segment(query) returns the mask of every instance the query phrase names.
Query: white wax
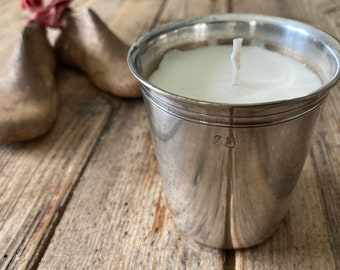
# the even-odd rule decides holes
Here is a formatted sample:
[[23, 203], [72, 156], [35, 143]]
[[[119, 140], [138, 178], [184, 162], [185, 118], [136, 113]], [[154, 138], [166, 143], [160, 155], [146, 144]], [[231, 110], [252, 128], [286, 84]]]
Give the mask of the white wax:
[[241, 55], [240, 85], [231, 85], [232, 72], [232, 68], [230, 60], [230, 56], [232, 52], [232, 46], [220, 46], [209, 46], [185, 51], [173, 50], [166, 53], [158, 68], [149, 78], [151, 83], [164, 90], [178, 95], [198, 100], [236, 104], [242, 104], [257, 103], [290, 99], [307, 95], [315, 91], [321, 86], [321, 82], [318, 76], [303, 64], [286, 56], [257, 47], [243, 47]]

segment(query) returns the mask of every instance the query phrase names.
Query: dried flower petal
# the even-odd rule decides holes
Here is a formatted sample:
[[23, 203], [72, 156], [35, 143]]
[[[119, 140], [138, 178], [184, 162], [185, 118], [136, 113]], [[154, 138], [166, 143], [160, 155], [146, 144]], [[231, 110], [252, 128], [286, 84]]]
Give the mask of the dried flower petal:
[[28, 10], [33, 11], [42, 7], [43, 7], [43, 0], [22, 0], [21, 3], [21, 7], [23, 10], [28, 9]]
[[69, 5], [72, 0], [53, 0], [49, 5], [45, 6], [43, 5], [42, 0], [22, 0], [22, 9], [29, 9], [32, 13], [31, 18], [30, 16], [29, 22], [33, 21], [39, 23], [43, 27], [48, 26], [54, 28], [60, 28], [62, 23], [63, 18], [67, 10], [69, 10]]

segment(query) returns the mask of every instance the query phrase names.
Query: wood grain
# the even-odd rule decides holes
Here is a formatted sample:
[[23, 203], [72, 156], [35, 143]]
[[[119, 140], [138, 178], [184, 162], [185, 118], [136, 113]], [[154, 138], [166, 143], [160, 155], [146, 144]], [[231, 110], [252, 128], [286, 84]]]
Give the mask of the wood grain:
[[[340, 85], [333, 89], [325, 105], [314, 137], [313, 144], [295, 191], [288, 215], [272, 238], [260, 245], [249, 249], [234, 251], [223, 251], [203, 246], [187, 238], [176, 229], [165, 203], [143, 103], [139, 100], [120, 100], [106, 94], [93, 87], [87, 78], [79, 72], [60, 67], [57, 75], [60, 98], [60, 113], [55, 128], [45, 136], [27, 143], [13, 144], [0, 144], [0, 269], [144, 269], [336, 269], [340, 268]], [[340, 3], [336, 0], [255, 0], [251, 1], [241, 0], [84, 0], [72, 2], [73, 9], [92, 8], [126, 44], [131, 44], [144, 32], [160, 24], [179, 19], [211, 13], [237, 12], [242, 13], [259, 13], [292, 18], [314, 25], [340, 38]], [[1, 1], [0, 23], [0, 61], [6, 58], [15, 43], [21, 28], [28, 14], [21, 11], [16, 1]], [[52, 42], [58, 31], [49, 33]]]
[[0, 16], [0, 45], [1, 43], [0, 58], [1, 60], [6, 58], [12, 51], [14, 46], [19, 38], [19, 35], [23, 26], [24, 26], [27, 17], [26, 12], [21, 11], [19, 3], [15, 3], [12, 1], [3, 1], [0, 3], [1, 9], [2, 14], [7, 14]]
[[[311, 154], [313, 165], [313, 169], [316, 175], [317, 186], [323, 209], [323, 213], [326, 219], [327, 228], [336, 268], [340, 269], [340, 173], [340, 109], [339, 105], [340, 97], [340, 83], [332, 90], [324, 107], [324, 111], [320, 119], [318, 128], [314, 138], [314, 143], [311, 150]], [[297, 7], [298, 12], [305, 18], [309, 18], [312, 24], [335, 36], [339, 41], [340, 37], [340, 5], [339, 1], [318, 0], [312, 5], [307, 1], [301, 1]], [[293, 5], [293, 1], [291, 1], [290, 5]]]
[[229, 9], [228, 1], [223, 0], [209, 1], [202, 1], [188, 0], [186, 1], [176, 0], [174, 1], [167, 1], [163, 11], [159, 19], [158, 24], [162, 24], [170, 21], [182, 19], [188, 17], [199, 16], [212, 13], [226, 13]]
[[119, 13], [116, 17], [114, 21], [108, 24], [110, 28], [122, 41], [129, 45], [136, 41], [136, 40], [140, 35], [154, 27], [160, 12], [165, 4], [167, 0], [126, 0]]
[[58, 79], [60, 92], [60, 111], [57, 123], [51, 132], [45, 136], [34, 141], [18, 144], [0, 144], [0, 151], [1, 169], [0, 180], [1, 184], [0, 199], [0, 268], [18, 269], [26, 267], [31, 257], [34, 253], [48, 226], [66, 194], [74, 184], [102, 130], [111, 111], [111, 105], [98, 95], [95, 88], [91, 85], [87, 78], [81, 74], [61, 69]]

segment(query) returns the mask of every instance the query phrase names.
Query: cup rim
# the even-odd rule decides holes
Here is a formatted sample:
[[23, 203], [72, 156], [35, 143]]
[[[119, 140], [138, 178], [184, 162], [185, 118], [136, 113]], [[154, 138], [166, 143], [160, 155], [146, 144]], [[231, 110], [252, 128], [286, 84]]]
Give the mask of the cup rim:
[[[179, 20], [171, 21], [161, 25], [145, 33], [136, 40], [131, 46], [128, 52], [127, 60], [129, 68], [133, 75], [146, 87], [159, 94], [164, 95], [168, 98], [173, 98], [179, 101], [192, 102], [202, 105], [210, 105], [236, 107], [242, 107], [263, 106], [279, 104], [287, 105], [287, 104], [305, 100], [306, 99], [317, 97], [321, 94], [328, 92], [338, 81], [340, 78], [340, 43], [335, 37], [322, 30], [308, 24], [296, 20], [280, 17], [259, 14], [247, 13], [220, 13], [201, 16], [191, 17]], [[279, 26], [286, 25], [301, 31], [308, 32], [314, 36], [318, 37], [319, 40], [326, 44], [333, 56], [337, 64], [334, 76], [320, 87], [311, 93], [307, 95], [290, 99], [273, 101], [269, 101], [253, 103], [233, 103], [206, 101], [187, 97], [172, 93], [153, 84], [146, 78], [140, 74], [136, 66], [136, 60], [141, 50], [151, 41], [155, 38], [180, 28], [188, 27], [204, 23], [213, 24], [211, 23], [227, 22], [231, 22], [229, 21], [248, 22], [255, 21], [259, 23], [268, 23]]]

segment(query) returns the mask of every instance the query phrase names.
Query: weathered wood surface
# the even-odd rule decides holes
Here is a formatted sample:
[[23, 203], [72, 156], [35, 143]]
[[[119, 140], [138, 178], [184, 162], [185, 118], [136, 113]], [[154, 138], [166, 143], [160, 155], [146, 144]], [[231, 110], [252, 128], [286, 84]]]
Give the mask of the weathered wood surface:
[[[55, 127], [45, 136], [31, 142], [18, 144], [0, 144], [0, 269], [211, 269], [340, 269], [340, 86], [333, 90], [325, 105], [311, 149], [295, 192], [290, 210], [286, 218], [272, 238], [257, 247], [236, 251], [222, 251], [201, 246], [177, 232], [165, 204], [160, 183], [160, 177], [148, 128], [142, 100], [122, 100], [105, 94], [94, 87], [85, 76], [76, 71], [60, 68], [57, 76], [60, 95], [60, 114]], [[340, 1], [322, 0], [278, 0], [274, 1], [262, 0], [247, 1], [243, 0], [189, 0], [118, 0], [112, 1], [100, 0], [74, 1], [73, 8], [92, 7], [121, 39], [130, 44], [142, 33], [161, 23], [196, 15], [231, 12], [261, 13], [297, 19], [316, 26], [340, 39]], [[19, 8], [19, 2], [1, 0], [0, 33], [0, 62], [6, 57], [15, 43], [26, 16]]]

